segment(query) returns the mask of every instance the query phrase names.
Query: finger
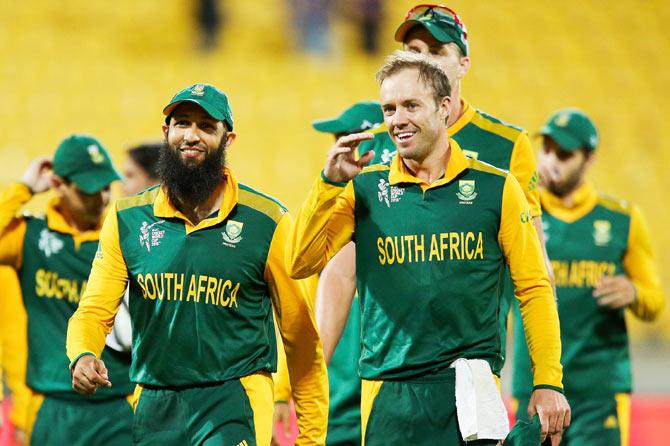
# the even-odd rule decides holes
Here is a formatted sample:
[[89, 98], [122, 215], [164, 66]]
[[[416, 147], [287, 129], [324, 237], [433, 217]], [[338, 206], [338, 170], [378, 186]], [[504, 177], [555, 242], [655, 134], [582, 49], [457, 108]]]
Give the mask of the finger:
[[562, 433], [557, 433], [551, 436], [551, 445], [554, 446], [558, 446], [560, 443], [562, 439]]
[[282, 421], [283, 423], [283, 430], [286, 437], [288, 437], [290, 433], [290, 418], [287, 414], [283, 419]]
[[337, 146], [331, 150], [331, 157], [334, 158], [340, 155], [345, 154], [353, 154], [353, 152], [355, 148], [350, 146]]
[[531, 397], [530, 401], [527, 408], [527, 412], [529, 419], [531, 418], [537, 413], [534, 401], [535, 400]]
[[100, 386], [111, 387], [111, 382], [107, 379], [94, 370], [89, 371], [87, 378], [88, 378], [91, 383], [92, 381], [92, 383]]
[[101, 376], [108, 380], [108, 370], [105, 365], [103, 361], [99, 360], [95, 360], [97, 371], [100, 375]]
[[602, 307], [615, 308], [619, 308], [623, 306], [625, 301], [625, 296], [621, 293], [612, 293], [598, 299], [597, 301], [598, 305]]
[[337, 140], [337, 145], [351, 145], [356, 146], [361, 142], [365, 140], [370, 140], [374, 138], [374, 134], [369, 132], [365, 132], [361, 133], [356, 133], [344, 136]]
[[372, 149], [364, 154], [360, 157], [357, 163], [359, 167], [363, 167], [367, 165], [374, 157], [375, 153]]
[[543, 411], [539, 411], [538, 413], [540, 421], [541, 427], [541, 440], [544, 441], [547, 437], [549, 429], [549, 422], [548, 418], [544, 415]]
[[552, 410], [552, 414], [548, 417], [548, 435], [554, 435], [562, 430], [562, 418], [560, 428], [558, 426], [558, 422], [559, 414]]
[[593, 296], [598, 297], [615, 291], [620, 288], [620, 284], [613, 282], [609, 280], [602, 280], [599, 285], [595, 288], [593, 292]]
[[564, 430], [568, 428], [570, 426], [571, 422], [571, 409], [569, 406], [566, 411], [566, 414], [564, 420]]

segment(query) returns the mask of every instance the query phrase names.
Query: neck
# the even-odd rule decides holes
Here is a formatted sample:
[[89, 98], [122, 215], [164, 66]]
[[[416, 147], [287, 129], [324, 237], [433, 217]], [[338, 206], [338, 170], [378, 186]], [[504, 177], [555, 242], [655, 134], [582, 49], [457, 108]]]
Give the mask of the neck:
[[576, 192], [581, 188], [584, 183], [584, 178], [582, 177], [572, 190], [563, 197], [558, 197], [563, 207], [567, 208], [571, 208], [575, 207], [578, 203], [576, 201]]
[[97, 228], [100, 222], [92, 223], [84, 219], [80, 216], [75, 213], [71, 212], [67, 207], [63, 206], [59, 206], [58, 209], [65, 219], [68, 224], [78, 232], [84, 232], [93, 230]]
[[463, 112], [463, 108], [461, 100], [460, 87], [460, 81], [456, 80], [453, 84], [451, 94], [451, 103], [449, 112], [449, 116], [447, 120], [447, 127], [451, 126], [462, 116]]
[[413, 176], [428, 184], [431, 184], [444, 176], [451, 152], [448, 139], [445, 130], [433, 146], [434, 150], [430, 152], [426, 158], [422, 160], [418, 160], [402, 159], [407, 169], [411, 172]]
[[183, 202], [175, 203], [175, 207], [186, 216], [193, 225], [196, 225], [220, 208], [225, 190], [225, 181], [222, 181], [208, 198], [204, 202], [196, 204], [187, 202]]

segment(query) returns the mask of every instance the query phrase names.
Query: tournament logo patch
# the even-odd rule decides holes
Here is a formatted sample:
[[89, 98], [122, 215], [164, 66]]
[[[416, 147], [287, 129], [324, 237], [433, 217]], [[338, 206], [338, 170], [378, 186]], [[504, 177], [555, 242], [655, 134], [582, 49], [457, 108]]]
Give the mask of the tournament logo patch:
[[161, 241], [165, 234], [165, 230], [162, 230], [154, 226], [161, 224], [165, 222], [165, 220], [160, 220], [150, 224], [144, 220], [140, 228], [140, 232], [139, 241], [140, 245], [146, 248], [149, 253], [152, 248], [159, 246]]
[[40, 233], [40, 238], [38, 242], [38, 248], [43, 251], [47, 258], [53, 254], [57, 254], [64, 247], [64, 242], [53, 233], [47, 229], [43, 229]]
[[380, 179], [378, 185], [378, 198], [380, 202], [385, 202], [390, 209], [391, 204], [399, 202], [401, 197], [404, 195], [404, 189], [396, 186], [391, 186], [385, 179]]
[[594, 243], [598, 246], [607, 246], [611, 240], [611, 225], [610, 221], [604, 220], [596, 220], [593, 224], [594, 228], [593, 235], [594, 239]]
[[459, 180], [459, 189], [456, 195], [461, 200], [459, 204], [471, 204], [473, 200], [477, 197], [476, 186], [475, 180]]
[[222, 231], [223, 244], [230, 247], [235, 247], [242, 239], [243, 223], [232, 220], [229, 220], [226, 225], [224, 233]]
[[204, 96], [205, 91], [205, 86], [202, 84], [197, 84], [190, 90], [190, 94], [193, 96]]
[[105, 160], [105, 159], [98, 146], [94, 144], [92, 144], [87, 147], [87, 150], [91, 159], [93, 163], [98, 164], [102, 164]]

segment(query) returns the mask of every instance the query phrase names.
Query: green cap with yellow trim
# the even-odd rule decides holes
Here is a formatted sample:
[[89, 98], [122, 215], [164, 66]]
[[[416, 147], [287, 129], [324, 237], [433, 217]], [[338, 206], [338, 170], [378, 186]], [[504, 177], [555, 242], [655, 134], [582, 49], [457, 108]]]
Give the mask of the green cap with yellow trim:
[[405, 17], [405, 21], [398, 27], [395, 33], [395, 40], [399, 42], [404, 42], [407, 33], [416, 26], [423, 26], [438, 41], [444, 43], [455, 43], [460, 49], [464, 57], [469, 54], [469, 47], [467, 37], [467, 30], [465, 25], [455, 11], [442, 5], [418, 5], [408, 11]]
[[122, 178], [114, 167], [108, 152], [97, 139], [91, 136], [74, 134], [68, 137], [61, 142], [56, 150], [53, 160], [53, 172], [57, 175], [71, 181], [83, 192], [87, 194], [94, 194], [105, 188], [112, 182]]
[[184, 102], [191, 102], [197, 104], [207, 112], [213, 118], [225, 122], [229, 128], [227, 130], [233, 130], [233, 118], [232, 113], [227, 96], [222, 91], [210, 84], [198, 83], [189, 86], [178, 92], [164, 108], [163, 113], [166, 117], [166, 123], [168, 123], [170, 117], [175, 108], [180, 104]]
[[549, 136], [554, 139], [560, 148], [565, 151], [572, 152], [583, 148], [589, 151], [595, 151], [599, 140], [597, 130], [591, 119], [581, 110], [574, 108], [567, 108], [557, 111], [552, 115], [544, 126], [540, 129], [539, 134], [545, 136]]
[[384, 116], [379, 102], [375, 101], [362, 101], [356, 103], [342, 112], [338, 117], [329, 119], [317, 120], [312, 123], [313, 128], [318, 131], [336, 134], [347, 133], [347, 134], [359, 132], [371, 129], [377, 127], [384, 122]]

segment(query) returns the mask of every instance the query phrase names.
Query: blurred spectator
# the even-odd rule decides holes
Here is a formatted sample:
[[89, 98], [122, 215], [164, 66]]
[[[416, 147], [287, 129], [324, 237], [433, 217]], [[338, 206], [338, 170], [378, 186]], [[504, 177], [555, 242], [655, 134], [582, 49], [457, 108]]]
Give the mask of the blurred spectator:
[[199, 0], [197, 3], [197, 9], [196, 13], [198, 26], [200, 35], [200, 48], [204, 51], [212, 50], [216, 46], [219, 33], [223, 20], [221, 9], [219, 3], [222, 0]]
[[297, 34], [299, 48], [308, 53], [317, 55], [322, 54], [327, 54], [330, 50], [330, 18], [331, 0], [287, 0], [289, 5], [295, 29]]

